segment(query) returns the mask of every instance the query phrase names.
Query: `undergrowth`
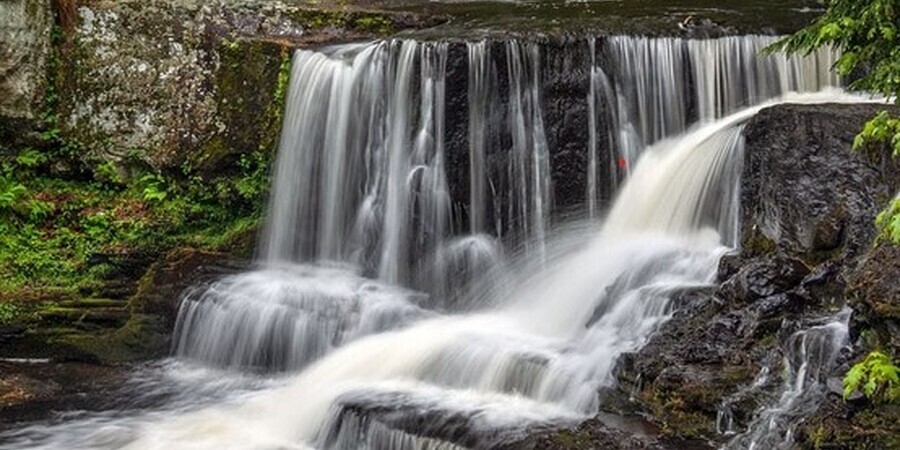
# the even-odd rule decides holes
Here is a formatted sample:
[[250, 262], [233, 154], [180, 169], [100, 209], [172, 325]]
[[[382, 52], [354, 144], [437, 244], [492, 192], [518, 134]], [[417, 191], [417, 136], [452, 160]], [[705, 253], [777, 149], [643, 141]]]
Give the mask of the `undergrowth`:
[[[101, 262], [117, 255], [156, 255], [178, 245], [223, 249], [235, 235], [254, 231], [258, 223], [266, 191], [266, 157], [252, 154], [236, 162], [233, 173], [211, 179], [196, 174], [186, 165], [179, 174], [158, 173], [133, 161], [87, 164], [51, 151], [24, 148], [17, 155], [0, 160], [0, 297], [14, 297], [34, 288], [57, 288], [66, 291], [87, 291], [101, 283], [109, 269]], [[59, 150], [50, 136], [48, 143]], [[63, 173], [58, 173], [59, 167], [65, 167]]]

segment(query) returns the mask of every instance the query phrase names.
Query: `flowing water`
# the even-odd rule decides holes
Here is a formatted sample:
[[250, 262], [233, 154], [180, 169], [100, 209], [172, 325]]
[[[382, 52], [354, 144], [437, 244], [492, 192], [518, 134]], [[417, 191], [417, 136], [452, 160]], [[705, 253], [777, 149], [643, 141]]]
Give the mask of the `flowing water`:
[[[838, 83], [824, 74], [831, 54], [814, 55], [810, 60], [752, 59], [749, 54], [769, 40], [754, 36], [703, 42], [623, 37], [591, 42], [585, 159], [592, 174], [584, 192], [585, 220], [554, 224], [552, 169], [542, 97], [542, 46], [534, 42], [465, 42], [466, 81], [461, 90], [468, 98], [465, 150], [470, 174], [462, 180], [450, 176], [448, 145], [448, 82], [450, 44], [404, 40], [297, 51], [258, 270], [227, 277], [186, 294], [175, 331], [175, 365], [156, 370], [138, 391], [171, 390], [152, 406], [76, 418], [54, 426], [38, 425], [0, 435], [13, 448], [370, 448], [437, 449], [497, 445], [516, 440], [536, 428], [573, 423], [599, 410], [598, 388], [613, 385], [612, 370], [618, 355], [638, 349], [671, 314], [670, 296], [677, 291], [714, 282], [719, 256], [739, 242], [738, 197], [743, 150], [742, 125], [772, 98], [792, 90], [817, 91]], [[825, 366], [797, 363], [823, 353], [817, 336], [835, 327], [825, 325], [797, 335], [785, 397], [803, 397], [811, 371], [819, 377]], [[850, 101], [847, 95], [829, 91], [774, 101]], [[777, 422], [797, 401], [787, 400], [760, 415], [760, 421]], [[741, 438], [763, 443], [770, 433], [753, 431]], [[452, 191], [458, 182], [468, 187], [455, 199]], [[616, 200], [608, 204], [600, 193], [605, 188]]]
[[724, 449], [789, 449], [794, 447], [793, 426], [815, 411], [828, 388], [826, 383], [841, 349], [847, 344], [850, 310], [846, 309], [825, 322], [797, 332], [790, 336], [784, 344], [784, 369], [783, 384], [776, 401], [762, 409], [746, 431], [731, 440]]

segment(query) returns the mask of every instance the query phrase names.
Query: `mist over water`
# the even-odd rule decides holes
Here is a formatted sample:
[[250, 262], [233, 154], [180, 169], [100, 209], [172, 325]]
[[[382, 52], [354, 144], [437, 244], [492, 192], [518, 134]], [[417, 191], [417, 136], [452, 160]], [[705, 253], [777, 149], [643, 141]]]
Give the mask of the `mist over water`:
[[[585, 219], [555, 225], [549, 153], [542, 105], [540, 44], [507, 40], [496, 53], [487, 42], [466, 42], [469, 187], [464, 211], [454, 210], [447, 164], [447, 43], [389, 41], [296, 52], [258, 270], [226, 277], [187, 293], [179, 311], [171, 364], [151, 370], [140, 390], [165, 393], [158, 402], [123, 415], [96, 414], [52, 426], [34, 426], [6, 434], [12, 448], [241, 449], [360, 448], [449, 449], [476, 445], [487, 447], [522, 437], [534, 427], [572, 423], [599, 411], [598, 388], [614, 384], [611, 372], [619, 355], [639, 349], [672, 312], [673, 293], [714, 283], [719, 257], [739, 244], [739, 190], [743, 149], [742, 124], [764, 106], [784, 101], [827, 102], [858, 100], [828, 88], [839, 83], [826, 75], [831, 53], [777, 60], [750, 58], [770, 39], [752, 36], [709, 41], [615, 37], [602, 44], [591, 40], [588, 148], [589, 181], [584, 200]], [[828, 324], [796, 338], [803, 356], [817, 350]], [[495, 133], [503, 133], [504, 160], [491, 162]], [[600, 45], [613, 54], [613, 72], [601, 69]], [[770, 100], [792, 91], [825, 91]]]

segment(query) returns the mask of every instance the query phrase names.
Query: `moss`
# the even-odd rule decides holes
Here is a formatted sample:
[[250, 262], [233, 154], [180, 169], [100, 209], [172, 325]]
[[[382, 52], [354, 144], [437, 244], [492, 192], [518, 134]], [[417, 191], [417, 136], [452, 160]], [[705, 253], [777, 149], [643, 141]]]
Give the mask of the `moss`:
[[742, 254], [748, 257], [752, 257], [770, 254], [776, 250], [776, 246], [775, 242], [751, 226], [747, 226], [742, 241]]
[[563, 430], [553, 436], [553, 440], [563, 448], [572, 449], [588, 449], [593, 447], [591, 438], [583, 433], [579, 433], [578, 431], [570, 430]]
[[167, 332], [160, 318], [150, 315], [136, 314], [125, 325], [116, 330], [91, 333], [76, 331], [65, 332], [49, 340], [52, 344], [72, 348], [70, 354], [74, 359], [85, 360], [94, 360], [108, 362], [127, 362], [147, 359], [151, 357], [157, 357], [165, 354], [167, 347]]
[[717, 401], [722, 397], [720, 392], [714, 392], [696, 387], [684, 389], [680, 392], [663, 392], [651, 386], [642, 392], [642, 401], [649, 409], [654, 419], [659, 423], [661, 431], [666, 436], [691, 439], [698, 438], [711, 438], [715, 436], [715, 419], [696, 407], [698, 399], [706, 399], [702, 402]]
[[387, 35], [395, 32], [395, 25], [393, 21], [383, 16], [377, 15], [363, 14], [352, 18], [350, 21], [350, 28], [378, 35]]
[[838, 448], [852, 450], [875, 450], [900, 448], [900, 409], [896, 405], [876, 408], [869, 405], [864, 409], [852, 414], [846, 418], [837, 415], [821, 416], [808, 421], [800, 427], [799, 439], [802, 448], [815, 449]]
[[395, 33], [398, 27], [391, 15], [373, 11], [316, 9], [302, 8], [294, 12], [291, 17], [295, 22], [311, 31], [320, 31], [328, 29], [340, 30], [375, 36], [385, 36]]
[[[280, 126], [286, 85], [289, 79], [290, 64], [284, 61], [290, 57], [290, 50], [280, 44], [256, 40], [237, 40], [233, 41], [223, 41], [217, 50], [220, 58], [220, 66], [214, 79], [216, 108], [224, 131], [216, 134], [201, 147], [201, 151], [187, 160], [192, 168], [208, 173], [220, 173], [234, 162], [233, 156], [259, 150], [268, 153], [275, 147]], [[247, 120], [248, 110], [263, 113], [263, 120]]]

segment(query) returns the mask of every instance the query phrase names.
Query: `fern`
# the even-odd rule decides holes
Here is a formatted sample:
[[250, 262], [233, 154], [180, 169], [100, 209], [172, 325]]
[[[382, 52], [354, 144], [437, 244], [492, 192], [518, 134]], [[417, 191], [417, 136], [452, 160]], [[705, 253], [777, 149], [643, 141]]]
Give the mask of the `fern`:
[[166, 184], [164, 179], [159, 174], [146, 174], [139, 180], [143, 188], [143, 198], [147, 201], [163, 201], [167, 196]]
[[35, 168], [47, 161], [47, 157], [39, 151], [32, 148], [27, 148], [17, 155], [16, 159], [16, 163], [23, 168]]
[[900, 369], [893, 364], [890, 357], [879, 351], [872, 351], [862, 361], [852, 366], [843, 379], [843, 395], [846, 400], [857, 391], [861, 391], [867, 398], [876, 403], [892, 403], [900, 400]]
[[13, 208], [18, 205], [20, 201], [27, 191], [24, 185], [17, 183], [5, 178], [0, 178], [0, 209], [4, 209]]

